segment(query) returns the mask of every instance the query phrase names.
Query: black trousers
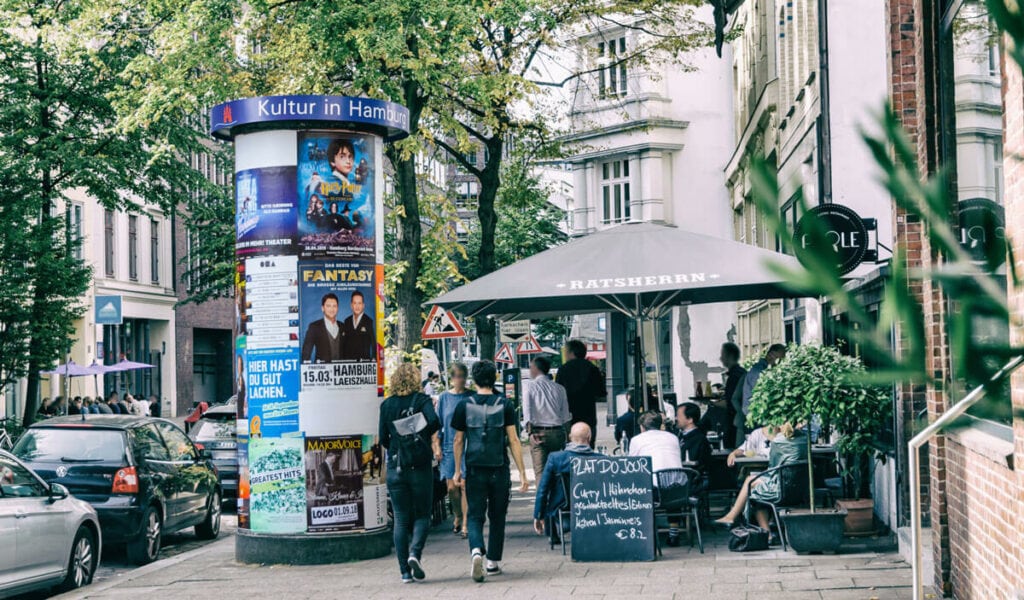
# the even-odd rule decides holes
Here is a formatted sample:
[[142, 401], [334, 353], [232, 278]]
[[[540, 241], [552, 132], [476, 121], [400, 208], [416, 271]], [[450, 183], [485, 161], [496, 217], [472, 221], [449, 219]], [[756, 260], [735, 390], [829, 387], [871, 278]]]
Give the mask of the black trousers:
[[[468, 509], [467, 524], [470, 550], [478, 548], [486, 550], [486, 556], [489, 560], [498, 561], [502, 559], [504, 543], [506, 517], [510, 500], [511, 480], [508, 466], [501, 467], [468, 467], [465, 481]], [[488, 542], [485, 546], [483, 531], [485, 516], [489, 522], [489, 531]]]
[[407, 562], [409, 557], [421, 558], [430, 527], [433, 497], [433, 470], [428, 466], [420, 469], [403, 469], [389, 468], [387, 472], [387, 484], [394, 515], [394, 543], [401, 573], [406, 575], [409, 571]]

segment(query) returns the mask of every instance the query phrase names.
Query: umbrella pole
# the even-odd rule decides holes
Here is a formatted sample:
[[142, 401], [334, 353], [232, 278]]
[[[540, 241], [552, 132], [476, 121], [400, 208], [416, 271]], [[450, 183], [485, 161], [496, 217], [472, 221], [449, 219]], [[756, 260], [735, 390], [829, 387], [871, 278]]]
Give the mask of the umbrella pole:
[[650, 410], [646, 392], [646, 382], [644, 350], [643, 319], [640, 303], [640, 298], [637, 294], [636, 299], [635, 326], [636, 328], [636, 346], [634, 354], [635, 374], [635, 394], [637, 394], [640, 401], [638, 406], [646, 407], [646, 410]]
[[659, 411], [664, 408], [665, 404], [663, 389], [663, 380], [660, 368], [661, 367], [660, 354], [660, 338], [658, 330], [660, 319], [651, 319], [654, 342], [654, 359], [656, 370], [656, 386], [658, 398], [658, 407]]

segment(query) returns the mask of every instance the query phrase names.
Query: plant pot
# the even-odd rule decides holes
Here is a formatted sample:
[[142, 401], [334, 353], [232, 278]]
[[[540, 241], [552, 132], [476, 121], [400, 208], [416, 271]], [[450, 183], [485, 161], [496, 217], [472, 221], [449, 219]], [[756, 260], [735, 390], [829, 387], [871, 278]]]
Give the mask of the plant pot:
[[876, 533], [876, 529], [874, 523], [874, 503], [873, 499], [863, 499], [859, 500], [847, 499], [838, 499], [835, 506], [847, 510], [847, 515], [844, 525], [846, 535], [853, 536], [864, 536]]
[[844, 521], [847, 515], [847, 511], [843, 509], [820, 509], [813, 513], [805, 509], [798, 510], [785, 510], [781, 512], [780, 517], [784, 524], [789, 545], [796, 553], [836, 552], [841, 544], [843, 539]]

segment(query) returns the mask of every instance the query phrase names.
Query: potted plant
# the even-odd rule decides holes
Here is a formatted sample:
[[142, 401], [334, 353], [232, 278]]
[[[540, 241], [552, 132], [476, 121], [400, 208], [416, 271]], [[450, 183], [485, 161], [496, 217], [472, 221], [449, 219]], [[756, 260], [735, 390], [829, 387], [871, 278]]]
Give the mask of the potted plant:
[[[811, 424], [816, 416], [824, 427], [835, 426], [841, 435], [844, 427], [868, 435], [866, 428], [854, 428], [855, 416], [871, 406], [880, 411], [885, 403], [879, 401], [879, 391], [865, 383], [866, 369], [859, 359], [844, 355], [835, 348], [816, 345], [790, 345], [785, 360], [761, 374], [751, 399], [749, 422], [773, 426]], [[843, 509], [824, 509], [816, 507], [813, 460], [808, 460], [809, 510], [785, 510], [782, 515], [790, 545], [798, 552], [836, 551], [841, 543], [847, 511]], [[807, 456], [812, 457], [811, 436], [806, 435]]]
[[874, 440], [878, 432], [890, 417], [892, 408], [887, 392], [880, 388], [856, 384], [864, 381], [866, 372], [862, 363], [858, 362], [847, 376], [850, 383], [843, 407], [832, 414], [830, 421], [840, 436], [836, 446], [841, 460], [842, 498], [837, 499], [836, 505], [846, 509], [845, 534], [854, 536], [870, 535], [876, 532], [874, 521], [874, 501], [870, 496], [870, 482], [871, 466], [874, 460], [885, 460], [885, 455], [877, 450]]

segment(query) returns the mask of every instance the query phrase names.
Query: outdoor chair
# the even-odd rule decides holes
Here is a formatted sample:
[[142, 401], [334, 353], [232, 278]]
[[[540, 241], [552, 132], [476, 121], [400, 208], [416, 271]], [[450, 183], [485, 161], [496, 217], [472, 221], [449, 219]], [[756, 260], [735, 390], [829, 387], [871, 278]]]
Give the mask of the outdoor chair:
[[655, 473], [658, 485], [655, 491], [655, 500], [656, 540], [658, 555], [662, 554], [659, 534], [666, 529], [657, 526], [657, 517], [662, 516], [669, 521], [676, 520], [681, 521], [687, 519], [687, 532], [691, 547], [693, 543], [693, 530], [695, 530], [699, 550], [703, 555], [704, 551], [699, 515], [701, 503], [700, 499], [692, 495], [693, 482], [699, 477], [699, 473], [693, 469], [681, 468], [661, 470]]
[[779, 482], [779, 498], [773, 502], [766, 502], [753, 499], [749, 499], [747, 504], [748, 522], [750, 513], [758, 507], [762, 506], [770, 509], [777, 527], [784, 551], [788, 549], [788, 539], [782, 522], [779, 516], [779, 509], [800, 508], [809, 507], [808, 472], [808, 464], [805, 460], [778, 466], [760, 473], [750, 481], [751, 490], [757, 480], [778, 472]]
[[[566, 556], [566, 534], [568, 533], [566, 525], [570, 523], [571, 508], [570, 493], [570, 473], [565, 473], [560, 475], [559, 480], [559, 484], [562, 488], [564, 500], [562, 504], [557, 510], [557, 517], [559, 540], [561, 547], [563, 556]], [[554, 549], [554, 543], [549, 536], [550, 549]], [[550, 525], [554, 526], [553, 519]]]

